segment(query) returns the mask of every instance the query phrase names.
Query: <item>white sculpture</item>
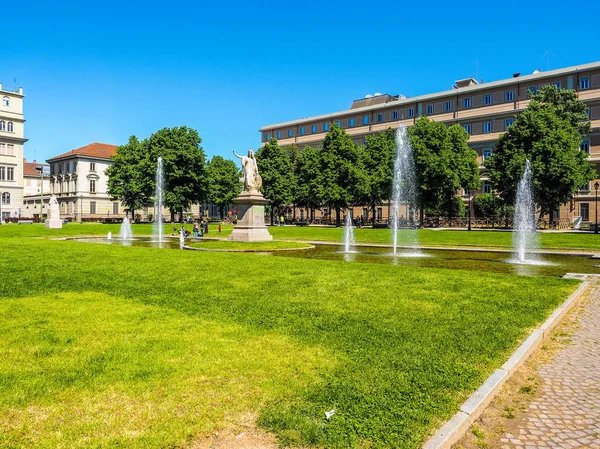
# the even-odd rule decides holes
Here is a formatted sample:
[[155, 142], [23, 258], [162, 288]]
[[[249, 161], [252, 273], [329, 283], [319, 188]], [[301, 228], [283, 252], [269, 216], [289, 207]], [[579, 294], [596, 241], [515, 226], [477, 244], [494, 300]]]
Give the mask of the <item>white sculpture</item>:
[[237, 157], [241, 159], [243, 170], [243, 177], [244, 183], [243, 190], [250, 192], [258, 191], [262, 185], [262, 179], [258, 172], [258, 169], [256, 161], [253, 150], [251, 148], [248, 152], [248, 156], [240, 156], [233, 150], [233, 154]]
[[45, 227], [51, 229], [58, 229], [62, 228], [62, 221], [60, 218], [60, 213], [58, 201], [53, 194], [50, 198], [48, 208], [48, 216], [45, 222]]

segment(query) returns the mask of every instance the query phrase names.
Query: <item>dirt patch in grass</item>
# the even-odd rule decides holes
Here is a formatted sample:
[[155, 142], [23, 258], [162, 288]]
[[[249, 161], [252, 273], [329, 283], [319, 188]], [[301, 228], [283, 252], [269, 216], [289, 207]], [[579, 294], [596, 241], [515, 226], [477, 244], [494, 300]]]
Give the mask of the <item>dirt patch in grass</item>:
[[210, 436], [193, 442], [188, 449], [276, 449], [280, 447], [275, 436], [260, 429], [256, 425], [257, 416], [254, 414], [245, 414], [242, 418], [232, 429], [216, 432]]

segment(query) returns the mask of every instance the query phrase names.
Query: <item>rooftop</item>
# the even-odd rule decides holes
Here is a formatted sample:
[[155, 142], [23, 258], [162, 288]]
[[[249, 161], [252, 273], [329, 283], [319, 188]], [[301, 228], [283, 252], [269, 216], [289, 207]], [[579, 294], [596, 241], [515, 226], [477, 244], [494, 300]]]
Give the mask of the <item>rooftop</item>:
[[94, 142], [94, 143], [81, 147], [59, 155], [51, 158], [47, 160], [48, 162], [56, 160], [61, 159], [77, 156], [82, 156], [94, 158], [104, 159], [108, 159], [116, 153], [117, 146], [109, 144]]
[[40, 177], [40, 172], [34, 167], [40, 167], [42, 166], [49, 167], [49, 164], [37, 163], [35, 159], [33, 162], [27, 162], [25, 158], [23, 160], [23, 175], [26, 176], [31, 176]]
[[520, 73], [515, 73], [509, 78], [493, 82], [477, 84], [475, 79], [469, 78], [457, 81], [460, 85], [465, 84], [465, 87], [458, 86], [450, 90], [407, 98], [402, 96], [395, 97], [387, 94], [371, 98], [382, 102], [378, 104], [363, 105], [363, 104], [354, 105], [351, 109], [294, 120], [263, 126], [259, 131], [264, 132], [272, 129], [277, 128], [316, 121], [337, 118], [343, 115], [353, 115], [358, 113], [380, 109], [388, 107], [393, 104], [402, 105], [416, 103], [446, 96], [454, 96], [458, 93], [476, 92], [506, 85], [522, 82], [531, 82], [537, 80], [566, 74], [578, 71], [589, 70], [600, 68], [600, 62], [595, 62], [544, 72], [537, 70], [533, 73], [529, 75], [520, 76]]

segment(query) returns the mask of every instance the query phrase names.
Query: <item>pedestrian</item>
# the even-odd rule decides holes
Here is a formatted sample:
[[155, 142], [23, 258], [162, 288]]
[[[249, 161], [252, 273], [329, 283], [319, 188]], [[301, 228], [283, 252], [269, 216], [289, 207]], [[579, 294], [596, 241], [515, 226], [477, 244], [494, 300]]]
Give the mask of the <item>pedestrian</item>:
[[280, 220], [280, 226], [284, 226], [285, 224], [285, 219], [283, 215], [281, 215]]
[[193, 229], [194, 237], [197, 238], [199, 237], [199, 229], [197, 220], [194, 224]]
[[221, 221], [218, 226], [218, 233], [220, 234], [222, 231], [222, 226]]
[[204, 225], [202, 221], [201, 221], [199, 226], [200, 236], [203, 237], [204, 237]]
[[208, 234], [209, 230], [208, 221], [207, 219], [205, 222], [205, 234]]

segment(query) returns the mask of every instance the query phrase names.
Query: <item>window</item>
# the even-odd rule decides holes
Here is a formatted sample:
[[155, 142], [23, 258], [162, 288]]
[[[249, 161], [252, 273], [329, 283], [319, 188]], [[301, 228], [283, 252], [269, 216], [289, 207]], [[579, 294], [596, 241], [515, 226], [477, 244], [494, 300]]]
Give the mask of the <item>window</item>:
[[281, 137], [281, 132], [279, 131], [276, 133], [277, 139], [280, 139]]
[[483, 129], [484, 133], [488, 133], [492, 131], [492, 122], [490, 121], [488, 121], [483, 123]]
[[463, 99], [463, 108], [466, 109], [471, 108], [471, 97], [468, 97]]
[[407, 113], [408, 117], [410, 118], [414, 117], [415, 113], [415, 112], [414, 108], [408, 108]]
[[119, 203], [117, 202], [113, 202], [113, 214], [115, 215], [119, 214]]
[[528, 91], [531, 96], [536, 94], [537, 92], [537, 86], [530, 86], [529, 88], [528, 86]]
[[11, 197], [10, 193], [6, 192], [5, 191], [2, 195], [2, 204], [5, 205], [10, 205], [11, 201]]
[[300, 127], [300, 134], [301, 136], [305, 135], [305, 129], [304, 127]]
[[492, 98], [492, 94], [485, 94], [483, 98], [483, 104], [486, 105], [491, 105], [493, 102]]
[[10, 104], [10, 100], [8, 96], [4, 96], [2, 99], [2, 106], [4, 106], [8, 107]]
[[293, 137], [293, 131], [294, 130], [290, 129], [288, 131], [288, 137]]
[[369, 124], [369, 117], [370, 116], [366, 115], [364, 116], [363, 117], [363, 125], [365, 125]]
[[427, 107], [427, 115], [432, 115], [434, 112], [434, 104], [428, 104]]
[[590, 85], [589, 81], [589, 77], [581, 77], [579, 81], [579, 86], [580, 90], [584, 90], [589, 89]]
[[579, 188], [580, 191], [589, 192], [590, 190], [590, 184], [589, 182], [584, 184]]
[[505, 101], [507, 102], [514, 101], [514, 91], [512, 90], [507, 90], [509, 91], [505, 91]]
[[484, 181], [482, 187], [483, 194], [484, 193], [490, 193], [492, 192], [491, 185], [488, 181]]
[[555, 82], [553, 82], [552, 85], [554, 85], [559, 91], [561, 88], [561, 82], [559, 81]]
[[7, 155], [11, 155], [13, 156], [15, 155], [14, 144], [7, 144]]
[[317, 132], [317, 127], [316, 125], [312, 125], [311, 127], [311, 131], [313, 134]]
[[355, 125], [355, 120], [354, 118], [350, 118], [349, 121], [349, 125], [347, 126], [351, 127], [354, 127]]
[[584, 140], [581, 144], [580, 146], [580, 150], [586, 152], [589, 156], [590, 152], [590, 144], [589, 140]]
[[342, 127], [341, 121], [339, 120], [337, 121], [336, 122], [337, 126], [340, 128]]
[[7, 167], [7, 181], [14, 181], [14, 167]]
[[463, 125], [463, 127], [468, 134], [470, 135], [471, 133], [471, 124], [466, 124], [468, 125]]
[[579, 206], [579, 214], [582, 218], [583, 221], [588, 221], [589, 219], [589, 203], [580, 203]]
[[94, 201], [90, 201], [90, 214], [96, 214], [96, 202]]
[[2, 120], [0, 120], [0, 131], [6, 131], [6, 122]]
[[444, 110], [445, 112], [449, 112], [452, 111], [452, 101], [445, 101], [444, 106]]
[[377, 220], [382, 220], [382, 208], [380, 207], [378, 207], [376, 211], [376, 214]]
[[323, 126], [324, 133], [325, 132], [329, 131], [329, 123], [324, 123]]
[[0, 181], [2, 181], [6, 180], [6, 167], [2, 166], [0, 166]]
[[8, 122], [7, 125], [7, 131], [10, 132], [14, 132], [14, 126], [13, 122]]
[[94, 180], [89, 180], [89, 192], [92, 193], [96, 193], [96, 181]]
[[483, 159], [484, 161], [491, 157], [492, 153], [492, 149], [484, 149], [483, 152]]
[[378, 115], [377, 113], [377, 122], [379, 123], [383, 122], [383, 114], [379, 113]]
[[269, 141], [271, 137], [270, 133], [266, 133], [265, 137], [265, 141]]
[[398, 111], [392, 111], [392, 120], [397, 120], [399, 119], [399, 115]]
[[512, 118], [510, 119], [506, 119], [505, 122], [505, 129], [507, 129], [513, 124], [514, 120]]
[[[95, 172], [96, 170], [95, 163], [90, 163], [90, 171]], [[65, 166], [65, 171], [66, 169], [66, 164]]]

